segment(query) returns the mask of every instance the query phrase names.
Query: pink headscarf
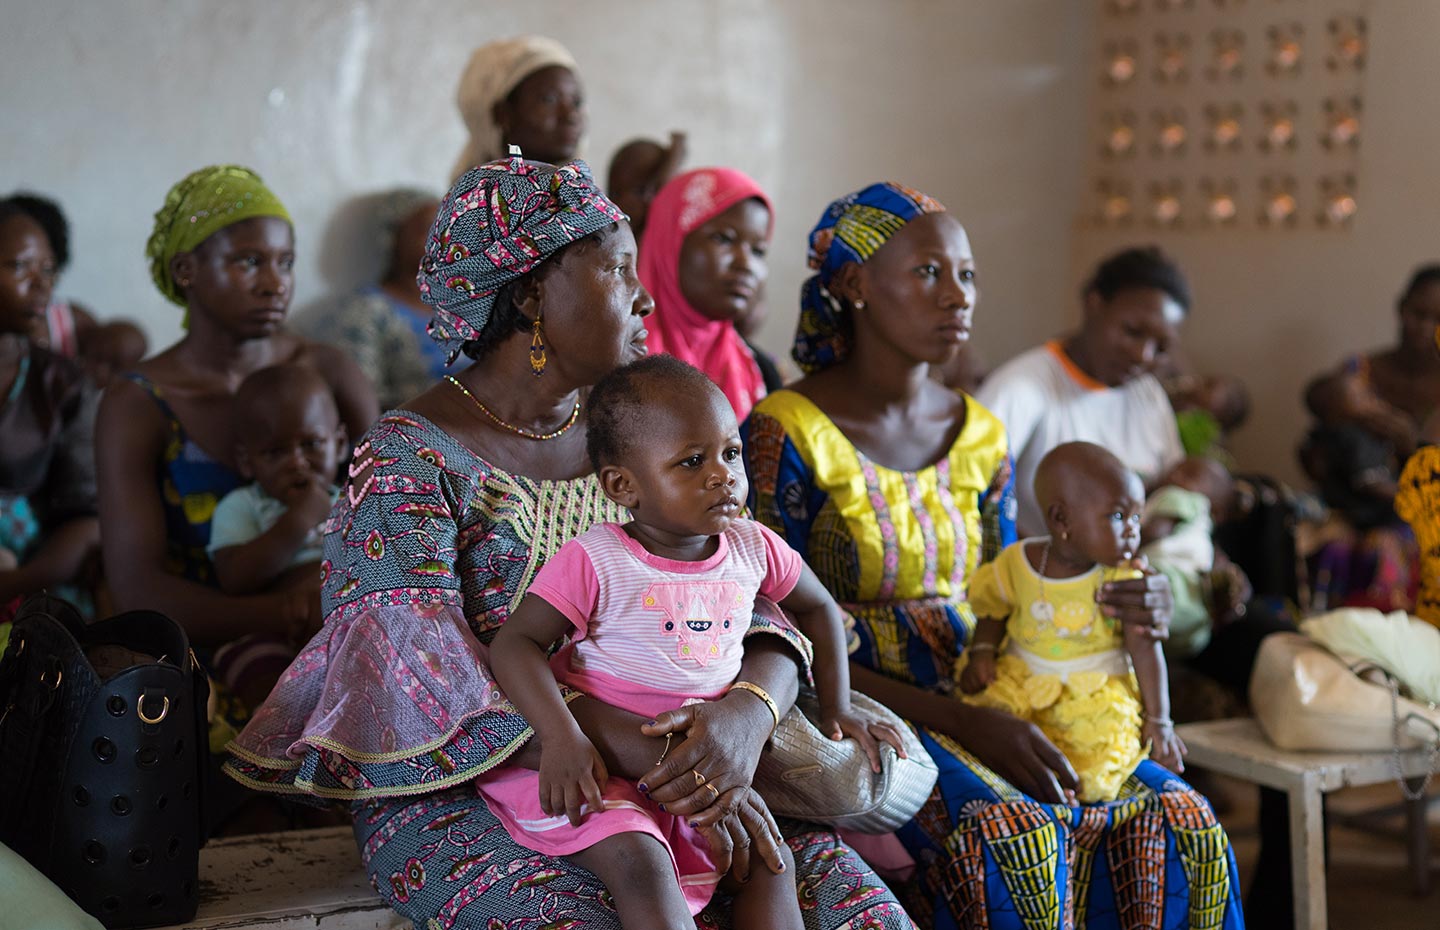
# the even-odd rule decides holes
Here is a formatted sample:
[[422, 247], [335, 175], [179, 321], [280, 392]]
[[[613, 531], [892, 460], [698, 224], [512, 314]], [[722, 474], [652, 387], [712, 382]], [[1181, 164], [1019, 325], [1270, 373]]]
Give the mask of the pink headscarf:
[[646, 322], [649, 351], [668, 353], [698, 368], [717, 383], [742, 421], [765, 392], [762, 376], [752, 354], [731, 322], [711, 320], [687, 302], [681, 290], [678, 271], [682, 243], [689, 233], [737, 203], [753, 198], [762, 202], [771, 215], [767, 238], [773, 233], [774, 213], [770, 200], [754, 180], [739, 171], [720, 167], [691, 170], [672, 179], [660, 190], [650, 206], [639, 261], [638, 276], [655, 301], [655, 311]]

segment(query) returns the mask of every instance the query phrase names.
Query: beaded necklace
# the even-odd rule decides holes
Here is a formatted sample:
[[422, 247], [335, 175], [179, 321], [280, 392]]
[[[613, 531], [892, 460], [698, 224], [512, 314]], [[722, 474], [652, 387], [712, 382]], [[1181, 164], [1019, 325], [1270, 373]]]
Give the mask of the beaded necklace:
[[555, 439], [567, 432], [577, 422], [581, 407], [578, 398], [568, 419], [555, 430], [545, 433], [539, 433], [516, 426], [500, 418], [487, 407], [453, 376], [446, 374], [444, 379], [462, 392], [486, 417], [503, 429], [527, 439], [538, 441], [545, 441]]

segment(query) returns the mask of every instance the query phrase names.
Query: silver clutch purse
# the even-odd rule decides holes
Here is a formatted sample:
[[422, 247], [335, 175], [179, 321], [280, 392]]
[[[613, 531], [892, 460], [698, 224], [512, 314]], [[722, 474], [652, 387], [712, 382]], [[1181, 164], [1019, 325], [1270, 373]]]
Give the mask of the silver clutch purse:
[[812, 721], [819, 716], [819, 699], [812, 689], [802, 688], [793, 708], [781, 720], [759, 762], [753, 782], [773, 814], [870, 834], [891, 833], [914, 817], [931, 794], [939, 771], [910, 726], [886, 707], [862, 693], [851, 691], [851, 705], [890, 719], [902, 735], [908, 759], [901, 759], [892, 747], [881, 744], [881, 772], [874, 773], [864, 752], [853, 738], [834, 742], [820, 732]]

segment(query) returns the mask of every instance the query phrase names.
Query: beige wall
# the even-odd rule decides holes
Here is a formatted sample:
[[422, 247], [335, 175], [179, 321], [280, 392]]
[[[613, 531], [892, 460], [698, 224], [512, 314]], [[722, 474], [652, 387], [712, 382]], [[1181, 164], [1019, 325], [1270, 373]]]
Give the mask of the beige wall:
[[[1077, 287], [1094, 262], [1112, 249], [1138, 241], [1156, 241], [1175, 255], [1188, 273], [1195, 295], [1195, 307], [1183, 339], [1200, 368], [1240, 376], [1250, 387], [1255, 411], [1234, 445], [1243, 466], [1267, 470], [1303, 483], [1293, 452], [1307, 424], [1299, 394], [1310, 377], [1337, 364], [1343, 354], [1393, 344], [1396, 334], [1395, 300], [1414, 266], [1440, 257], [1440, 61], [1433, 49], [1440, 32], [1440, 4], [1429, 0], [1388, 0], [1382, 3], [1354, 3], [1353, 9], [1368, 12], [1370, 51], [1364, 82], [1364, 125], [1358, 172], [1359, 209], [1352, 229], [1321, 232], [1310, 220], [1315, 198], [1308, 200], [1305, 227], [1292, 233], [1263, 231], [1126, 233], [1079, 227], [1071, 279]], [[1317, 126], [1302, 123], [1302, 133], [1315, 134]]]
[[297, 306], [353, 279], [358, 270], [335, 252], [345, 230], [327, 229], [338, 208], [355, 196], [403, 182], [440, 188], [463, 140], [453, 88], [472, 46], [523, 31], [547, 31], [575, 51], [586, 81], [592, 125], [589, 152], [601, 171], [617, 143], [636, 135], [688, 129], [693, 165], [730, 164], [752, 173], [775, 195], [778, 217], [766, 345], [787, 349], [804, 262], [804, 236], [827, 200], [869, 182], [893, 177], [942, 198], [971, 227], [985, 298], [977, 330], [985, 356], [996, 362], [1032, 341], [1023, 325], [1047, 318], [1068, 288], [1072, 214], [1079, 178], [1073, 140], [1083, 128], [1082, 60], [1088, 6], [1071, 0], [885, 0], [617, 0], [610, 2], [461, 3], [436, 0], [251, 0], [247, 3], [48, 0], [10, 5], [0, 43], [3, 187], [23, 186], [59, 195], [75, 226], [74, 265], [60, 288], [103, 312], [140, 318], [157, 346], [176, 338], [179, 314], [151, 288], [141, 254], [153, 214], [169, 185], [195, 167], [223, 160], [250, 164], [285, 198], [296, 220], [299, 248]]

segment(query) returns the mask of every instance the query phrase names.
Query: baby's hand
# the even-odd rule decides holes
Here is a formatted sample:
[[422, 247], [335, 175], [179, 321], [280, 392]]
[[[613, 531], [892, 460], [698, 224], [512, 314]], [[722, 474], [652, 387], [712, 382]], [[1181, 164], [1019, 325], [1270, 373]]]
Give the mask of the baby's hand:
[[961, 674], [960, 683], [962, 692], [966, 694], [977, 694], [993, 683], [996, 677], [996, 664], [993, 652], [988, 651], [972, 652]]
[[308, 527], [316, 527], [328, 517], [333, 502], [329, 480], [325, 477], [313, 474], [308, 481], [287, 491], [283, 500], [288, 510], [294, 514], [296, 519]]
[[881, 769], [879, 743], [883, 742], [893, 747], [901, 758], [907, 758], [902, 736], [891, 721], [875, 714], [852, 706], [839, 711], [822, 709], [819, 727], [822, 733], [837, 741], [848, 737], [857, 741], [868, 757], [873, 771], [879, 773]]
[[1150, 754], [1152, 759], [1166, 768], [1178, 774], [1184, 771], [1183, 757], [1187, 752], [1185, 745], [1175, 732], [1173, 724], [1157, 723], [1147, 719], [1142, 728], [1142, 739], [1150, 744]]
[[579, 826], [582, 819], [581, 806], [588, 802], [593, 812], [603, 809], [602, 787], [609, 776], [603, 761], [591, 742], [581, 734], [576, 739], [546, 740], [543, 747], [539, 772], [539, 799], [543, 811], [551, 816], [566, 815], [572, 826]]

